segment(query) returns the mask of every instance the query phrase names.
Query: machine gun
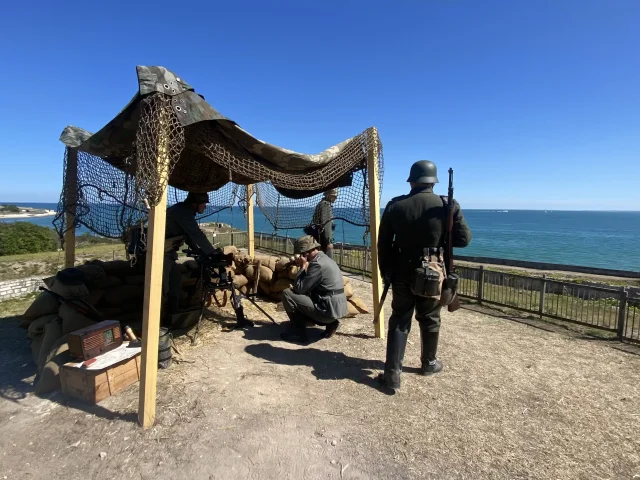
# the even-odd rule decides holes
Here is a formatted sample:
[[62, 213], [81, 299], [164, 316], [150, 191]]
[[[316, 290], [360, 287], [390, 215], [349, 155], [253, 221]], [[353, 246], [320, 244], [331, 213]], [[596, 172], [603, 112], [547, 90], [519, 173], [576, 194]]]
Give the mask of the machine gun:
[[241, 299], [246, 298], [273, 322], [277, 324], [274, 319], [270, 316], [250, 297], [241, 294], [236, 288], [231, 278], [227, 274], [226, 268], [232, 265], [233, 259], [233, 254], [224, 255], [221, 249], [217, 249], [215, 253], [211, 255], [206, 255], [200, 251], [186, 249], [182, 251], [189, 257], [192, 257], [198, 263], [200, 273], [198, 282], [203, 282], [199, 285], [202, 290], [201, 303], [201, 310], [194, 336], [192, 340], [192, 344], [196, 343], [200, 325], [203, 317], [205, 309], [210, 303], [211, 298], [215, 299], [219, 306], [225, 306], [218, 303], [216, 295], [216, 291], [223, 291], [225, 296], [230, 293], [232, 304], [236, 317], [237, 323], [235, 328], [240, 328], [253, 327], [254, 323], [245, 317]]

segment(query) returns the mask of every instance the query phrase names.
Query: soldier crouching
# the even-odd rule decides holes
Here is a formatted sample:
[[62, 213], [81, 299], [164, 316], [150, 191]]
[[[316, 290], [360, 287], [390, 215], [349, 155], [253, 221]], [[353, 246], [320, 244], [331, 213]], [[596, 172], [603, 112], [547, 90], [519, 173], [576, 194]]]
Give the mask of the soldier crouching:
[[286, 341], [297, 342], [308, 342], [306, 325], [309, 320], [316, 324], [326, 326], [325, 338], [332, 337], [339, 325], [339, 320], [347, 314], [347, 300], [344, 290], [344, 281], [342, 273], [336, 263], [319, 249], [321, 245], [310, 235], [306, 235], [299, 238], [296, 243], [297, 251], [300, 255], [297, 260], [300, 271], [295, 280], [293, 287], [283, 291], [282, 303], [291, 323], [290, 331], [281, 333], [281, 338]]

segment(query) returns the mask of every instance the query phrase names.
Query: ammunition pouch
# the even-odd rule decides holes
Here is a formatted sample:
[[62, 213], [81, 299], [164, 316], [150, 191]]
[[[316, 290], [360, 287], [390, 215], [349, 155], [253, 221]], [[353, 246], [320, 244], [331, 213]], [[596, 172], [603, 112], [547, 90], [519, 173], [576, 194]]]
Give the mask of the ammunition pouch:
[[417, 296], [437, 300], [441, 299], [443, 284], [445, 277], [444, 261], [440, 255], [429, 254], [423, 258], [422, 267], [415, 269], [411, 286], [412, 293]]
[[447, 277], [443, 285], [440, 301], [440, 306], [447, 306], [452, 303], [455, 297], [457, 290], [459, 280], [459, 276], [454, 273], [450, 273]]

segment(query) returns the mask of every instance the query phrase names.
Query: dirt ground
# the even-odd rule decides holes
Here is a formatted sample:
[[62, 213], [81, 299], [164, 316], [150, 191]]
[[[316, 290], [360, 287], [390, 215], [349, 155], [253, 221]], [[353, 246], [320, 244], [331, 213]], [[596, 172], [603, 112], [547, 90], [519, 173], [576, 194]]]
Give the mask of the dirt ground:
[[[285, 325], [274, 326], [252, 306], [247, 306], [248, 317], [259, 322], [254, 330], [225, 331], [230, 312], [214, 313], [201, 331], [201, 342], [193, 348], [185, 337], [175, 339], [180, 352], [171, 368], [158, 372], [157, 424], [146, 432], [137, 425], [138, 383], [92, 407], [66, 400], [59, 392], [43, 399], [30, 394], [34, 370], [24, 331], [11, 319], [0, 320], [0, 479], [256, 479], [391, 479], [436, 479], [478, 478], [501, 479], [631, 479], [640, 477], [640, 356], [619, 350], [616, 343], [547, 330], [468, 308], [452, 313], [444, 312], [439, 355], [446, 365], [443, 373], [426, 378], [416, 374], [419, 363], [419, 328], [414, 324], [406, 354], [402, 391], [390, 396], [378, 389], [373, 379], [383, 367], [386, 342], [374, 338], [371, 314], [344, 321], [333, 339], [320, 339], [321, 329], [314, 329], [315, 342], [307, 345], [287, 344], [278, 338]], [[372, 305], [370, 284], [352, 279], [357, 294]], [[284, 313], [267, 304], [278, 321], [284, 321]], [[390, 315], [390, 301], [384, 313]]]

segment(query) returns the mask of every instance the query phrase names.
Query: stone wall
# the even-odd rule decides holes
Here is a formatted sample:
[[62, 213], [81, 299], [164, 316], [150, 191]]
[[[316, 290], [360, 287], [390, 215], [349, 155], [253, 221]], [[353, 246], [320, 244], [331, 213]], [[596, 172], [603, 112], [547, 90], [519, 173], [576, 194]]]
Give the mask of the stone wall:
[[0, 282], [0, 301], [24, 296], [30, 293], [38, 291], [39, 286], [44, 286], [41, 277], [31, 277], [29, 278], [24, 278]]

